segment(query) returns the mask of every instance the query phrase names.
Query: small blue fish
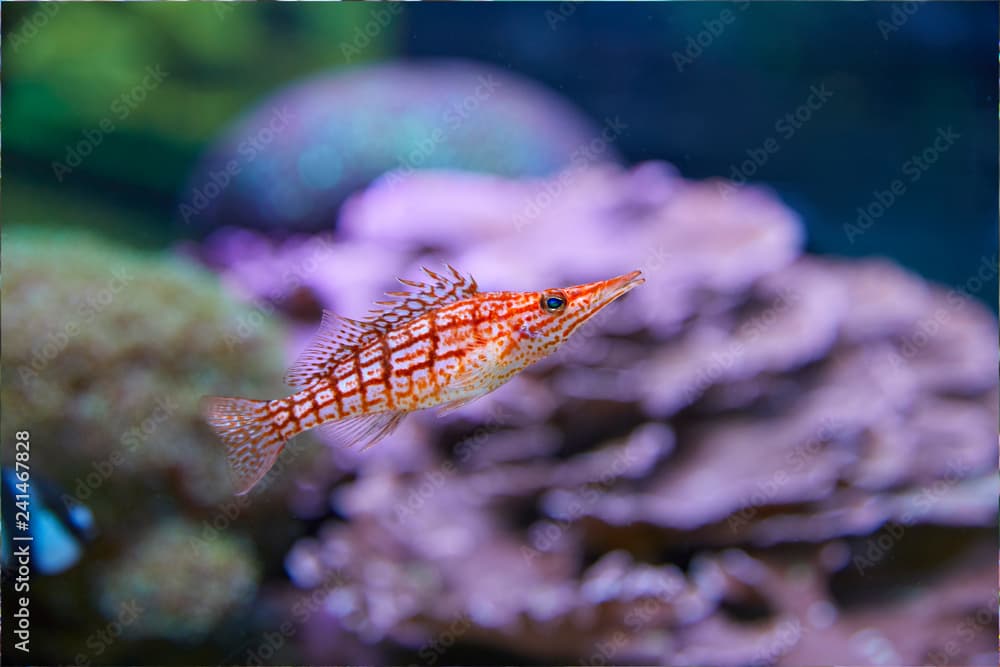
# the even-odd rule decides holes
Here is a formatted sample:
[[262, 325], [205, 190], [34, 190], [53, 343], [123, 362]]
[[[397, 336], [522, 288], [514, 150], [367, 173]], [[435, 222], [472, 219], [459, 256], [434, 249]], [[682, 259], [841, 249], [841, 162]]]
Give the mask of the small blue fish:
[[[64, 503], [57, 488], [51, 483], [33, 476], [28, 488], [29, 535], [33, 538], [30, 543], [32, 571], [45, 575], [53, 575], [64, 571], [76, 563], [82, 555], [82, 543], [91, 540], [96, 532], [93, 516], [89, 508], [79, 503]], [[2, 565], [5, 570], [11, 567], [13, 550], [12, 530], [15, 525], [15, 515], [19, 510], [16, 504], [18, 495], [24, 495], [18, 487], [20, 483], [13, 468], [3, 467], [0, 471], [0, 486], [2, 490], [3, 537], [2, 546]]]

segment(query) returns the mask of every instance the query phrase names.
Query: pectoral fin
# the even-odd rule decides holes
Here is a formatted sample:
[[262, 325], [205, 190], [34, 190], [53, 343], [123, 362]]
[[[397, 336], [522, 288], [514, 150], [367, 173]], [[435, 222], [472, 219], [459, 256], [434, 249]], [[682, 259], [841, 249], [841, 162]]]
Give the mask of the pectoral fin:
[[449, 383], [449, 393], [458, 397], [441, 405], [438, 416], [446, 415], [471, 402], [493, 391], [507, 380], [505, 372], [507, 357], [511, 347], [516, 342], [512, 336], [501, 336], [489, 339], [480, 336], [476, 338], [473, 346], [466, 358], [466, 366], [453, 376]]

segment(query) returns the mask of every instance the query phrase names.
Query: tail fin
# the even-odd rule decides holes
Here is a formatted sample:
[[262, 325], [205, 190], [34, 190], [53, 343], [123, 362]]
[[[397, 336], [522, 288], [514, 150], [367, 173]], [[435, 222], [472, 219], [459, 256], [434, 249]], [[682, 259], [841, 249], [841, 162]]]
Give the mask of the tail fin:
[[264, 401], [224, 397], [205, 397], [202, 402], [202, 410], [206, 419], [226, 445], [228, 461], [235, 474], [236, 494], [242, 495], [250, 491], [272, 466], [286, 443], [272, 421]]

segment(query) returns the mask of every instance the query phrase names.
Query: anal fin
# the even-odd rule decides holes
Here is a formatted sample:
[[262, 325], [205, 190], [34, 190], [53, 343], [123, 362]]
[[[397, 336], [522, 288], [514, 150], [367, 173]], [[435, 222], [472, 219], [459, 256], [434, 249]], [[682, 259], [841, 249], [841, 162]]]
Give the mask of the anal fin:
[[394, 431], [407, 413], [403, 411], [387, 411], [329, 422], [317, 427], [325, 434], [329, 435], [349, 447], [360, 445], [363, 451], [376, 444]]
[[442, 404], [437, 412], [437, 416], [441, 417], [449, 414], [489, 393], [488, 391], [484, 391], [484, 392], [458, 399]]

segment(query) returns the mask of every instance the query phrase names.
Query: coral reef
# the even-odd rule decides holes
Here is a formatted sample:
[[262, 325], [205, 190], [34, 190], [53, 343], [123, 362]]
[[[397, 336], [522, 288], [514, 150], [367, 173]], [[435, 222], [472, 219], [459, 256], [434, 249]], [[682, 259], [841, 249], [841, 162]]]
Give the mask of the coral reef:
[[[336, 235], [271, 242], [247, 232], [223, 231], [210, 238], [201, 255], [233, 285], [272, 304], [299, 325], [293, 348], [302, 347], [321, 306], [355, 317], [398, 276], [446, 261], [474, 275], [483, 289], [530, 289], [588, 281], [642, 267], [648, 283], [611, 307], [553, 356], [489, 396], [445, 418], [418, 412], [387, 442], [363, 454], [339, 449], [297, 480], [296, 507], [301, 516], [331, 516], [316, 535], [298, 541], [285, 563], [302, 595], [323, 600], [302, 618], [309, 660], [348, 661], [359, 642], [412, 650], [423, 664], [468, 659], [473, 646], [491, 646], [521, 660], [695, 665], [798, 664], [808, 662], [994, 664], [997, 421], [996, 319], [959, 290], [943, 290], [882, 259], [844, 260], [803, 255], [799, 220], [769, 192], [715, 181], [687, 182], [666, 164], [650, 163], [628, 170], [606, 164], [575, 168], [548, 179], [511, 181], [493, 176], [429, 171], [383, 180], [346, 202]], [[275, 297], [265, 275], [294, 274], [294, 291]], [[324, 261], [308, 262], [321, 247]]]
[[288, 229], [330, 229], [336, 209], [345, 197], [387, 171], [450, 167], [515, 176], [541, 176], [596, 156], [608, 161], [615, 157], [614, 147], [600, 135], [620, 131], [610, 126], [600, 131], [555, 93], [506, 71], [469, 61], [429, 61], [361, 67], [314, 77], [274, 95], [235, 124], [205, 155], [182, 200], [180, 212], [183, 220], [209, 229], [223, 224]]
[[[280, 562], [281, 541], [260, 540], [262, 533], [274, 538], [274, 513], [285, 516], [278, 487], [270, 484], [245, 502], [234, 502], [223, 448], [200, 416], [198, 405], [203, 394], [225, 392], [266, 397], [280, 392], [283, 367], [282, 330], [274, 317], [224, 291], [216, 276], [194, 263], [169, 255], [141, 252], [77, 232], [19, 227], [4, 231], [2, 435], [10, 443], [16, 430], [30, 432], [32, 480], [52, 479], [60, 489], [59, 500], [69, 506], [79, 502], [93, 510], [97, 539], [83, 547], [83, 559], [66, 573], [32, 581], [32, 599], [38, 614], [87, 619], [47, 630], [45, 650], [55, 663], [86, 649], [88, 636], [133, 615], [117, 603], [140, 598], [146, 611], [131, 626], [145, 636], [174, 637], [208, 630], [221, 616], [225, 601], [252, 594], [258, 563]], [[307, 466], [309, 455], [305, 447], [281, 466], [288, 471]], [[107, 593], [103, 605], [92, 604], [94, 589]], [[14, 451], [7, 449], [4, 464], [12, 462]], [[127, 650], [125, 641], [114, 650]]]
[[4, 357], [2, 431], [6, 437], [21, 423], [29, 423], [39, 441], [64, 445], [39, 448], [32, 462], [50, 473], [83, 501], [99, 497], [104, 480], [114, 475], [116, 489], [132, 478], [144, 489], [171, 490], [175, 487], [190, 500], [207, 507], [227, 497], [225, 458], [198, 414], [199, 397], [223, 389], [252, 396], [280, 390], [281, 333], [276, 322], [223, 292], [214, 276], [190, 262], [156, 258], [79, 235], [17, 231], [4, 238], [5, 283], [3, 332]]
[[240, 611], [254, 596], [260, 572], [254, 551], [249, 544], [228, 534], [206, 541], [197, 523], [175, 519], [158, 523], [144, 535], [109, 568], [101, 584], [100, 604], [107, 617], [114, 618], [122, 609], [133, 608], [135, 619], [122, 625], [124, 633], [131, 637], [169, 638], [189, 642], [198, 641], [228, 614]]

